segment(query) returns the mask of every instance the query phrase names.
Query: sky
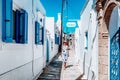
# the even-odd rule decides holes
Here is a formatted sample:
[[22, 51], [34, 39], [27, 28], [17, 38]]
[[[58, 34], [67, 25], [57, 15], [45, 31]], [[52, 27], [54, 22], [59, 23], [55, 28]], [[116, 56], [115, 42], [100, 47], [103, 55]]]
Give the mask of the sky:
[[[83, 7], [86, 0], [68, 0], [68, 8], [67, 8], [63, 11], [67, 14], [64, 14], [68, 16], [68, 19], [80, 19], [80, 13]], [[57, 21], [57, 14], [60, 13], [61, 13], [62, 4], [62, 0], [40, 0], [42, 3], [46, 11], [46, 16], [49, 17], [55, 17], [55, 21]]]

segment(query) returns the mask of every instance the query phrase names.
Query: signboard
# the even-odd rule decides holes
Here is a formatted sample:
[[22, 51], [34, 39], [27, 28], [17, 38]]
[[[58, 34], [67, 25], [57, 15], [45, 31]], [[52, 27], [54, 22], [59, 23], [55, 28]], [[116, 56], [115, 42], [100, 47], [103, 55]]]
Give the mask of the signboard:
[[76, 22], [67, 22], [66, 25], [68, 27], [76, 27]]

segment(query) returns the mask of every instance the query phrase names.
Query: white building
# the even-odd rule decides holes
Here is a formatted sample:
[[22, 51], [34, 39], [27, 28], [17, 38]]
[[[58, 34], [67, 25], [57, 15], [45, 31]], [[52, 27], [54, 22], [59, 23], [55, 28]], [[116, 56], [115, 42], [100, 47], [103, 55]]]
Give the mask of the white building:
[[46, 56], [45, 47], [46, 42], [45, 37], [45, 17], [46, 13], [40, 1], [41, 0], [0, 0], [0, 18], [1, 16], [0, 23], [0, 80], [32, 80], [37, 78], [40, 73], [41, 73], [43, 68], [45, 67], [46, 62], [45, 58], [46, 60], [45, 54]]
[[61, 13], [58, 13], [58, 19], [56, 23], [57, 26], [61, 34]]
[[75, 33], [75, 51], [76, 55], [75, 53], [76, 61], [78, 64], [80, 60], [79, 61], [80, 57], [79, 59], [80, 55], [80, 50], [81, 52], [80, 47], [80, 43], [81, 35], [80, 31], [81, 25], [81, 21], [79, 19], [78, 24], [78, 26], [80, 27], [76, 28]]
[[80, 22], [81, 20], [81, 24], [80, 26], [76, 31], [75, 36], [76, 34], [76, 43], [80, 43], [78, 44], [76, 44], [76, 54], [78, 59], [77, 60], [78, 64], [79, 62], [79, 66], [81, 69], [81, 73], [85, 74], [84, 75], [84, 77], [82, 78], [89, 80], [98, 80], [98, 35], [97, 20], [97, 14], [95, 8], [95, 0], [87, 0], [85, 5], [80, 15], [81, 17]]
[[48, 48], [49, 52], [50, 53], [46, 53], [48, 54], [47, 61], [50, 62], [54, 56], [58, 53], [58, 50], [59, 44], [56, 44], [55, 41], [56, 37], [55, 39], [56, 30], [55, 32], [55, 26], [56, 28], [54, 17], [46, 17], [46, 19], [45, 24], [46, 22], [45, 26], [46, 24], [47, 36], [47, 42], [48, 40], [47, 44], [49, 44], [49, 50]]
[[46, 17], [46, 21], [45, 26], [46, 24], [46, 28], [50, 33], [51, 38], [54, 39], [55, 35], [54, 37], [55, 31], [54, 30], [55, 22], [54, 17]]

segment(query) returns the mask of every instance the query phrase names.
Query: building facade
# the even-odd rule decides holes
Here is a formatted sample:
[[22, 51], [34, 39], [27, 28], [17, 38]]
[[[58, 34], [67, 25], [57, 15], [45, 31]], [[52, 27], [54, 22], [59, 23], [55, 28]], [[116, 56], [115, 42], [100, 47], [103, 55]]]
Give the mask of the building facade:
[[[45, 44], [44, 46], [45, 38], [45, 23], [45, 18], [46, 12], [44, 8], [39, 0], [33, 1], [35, 0], [0, 0], [0, 18], [1, 16], [0, 23], [0, 64], [0, 80], [32, 80], [37, 78], [42, 71], [42, 70], [45, 66]], [[28, 5], [25, 4], [30, 4]]]
[[47, 62], [50, 62], [57, 53], [58, 53], [59, 43], [60, 38], [59, 37], [60, 35], [58, 27], [57, 27], [55, 22], [54, 17], [46, 17], [46, 21], [45, 22], [47, 34], [46, 33], [47, 37], [46, 36], [47, 40], [46, 38], [47, 42], [47, 49], [48, 47], [50, 48], [45, 50], [48, 51], [47, 54], [46, 58], [47, 56]]
[[96, 5], [97, 14], [98, 20], [98, 30], [99, 28], [98, 34], [99, 32], [98, 38], [99, 44], [98, 44], [99, 49], [98, 53], [99, 57], [99, 64], [97, 65], [99, 65], [98, 69], [99, 67], [99, 80], [119, 80], [120, 78], [120, 72], [119, 68], [120, 63], [119, 59], [120, 61], [120, 55], [119, 57], [120, 51], [120, 0], [97, 0]]
[[120, 66], [120, 55], [119, 57], [120, 51], [120, 1], [118, 0], [96, 0], [98, 1], [92, 0], [88, 0], [85, 5], [83, 10], [81, 14], [81, 23], [80, 28], [76, 30], [76, 43], [80, 42], [80, 46], [78, 43], [76, 46], [76, 51], [79, 52], [80, 52], [77, 56], [81, 57], [79, 58], [78, 59], [79, 65], [82, 69], [82, 71], [84, 74], [85, 76], [83, 77], [88, 79], [88, 80], [93, 80], [93, 78], [91, 79], [90, 76], [92, 73], [92, 78], [94, 73], [94, 79], [97, 80], [118, 80], [120, 79], [119, 74], [120, 76], [119, 64]]
[[95, 1], [93, 0], [87, 0], [85, 5], [80, 15], [80, 17], [81, 15], [80, 24], [79, 28], [76, 29], [75, 36], [75, 47], [77, 63], [78, 63], [80, 68], [81, 68], [81, 73], [83, 73], [84, 77], [83, 75], [82, 79], [93, 80], [98, 80], [98, 35], [97, 20], [97, 13], [95, 7]]

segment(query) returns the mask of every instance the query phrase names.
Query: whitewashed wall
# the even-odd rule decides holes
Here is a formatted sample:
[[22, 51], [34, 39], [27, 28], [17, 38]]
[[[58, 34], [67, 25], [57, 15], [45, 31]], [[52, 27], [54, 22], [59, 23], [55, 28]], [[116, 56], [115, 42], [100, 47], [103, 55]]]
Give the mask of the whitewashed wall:
[[46, 17], [46, 23], [45, 23], [46, 25], [46, 29], [49, 31], [50, 35], [50, 36], [53, 40], [55, 37], [54, 35], [55, 31], [54, 29], [55, 23], [54, 17]]
[[81, 53], [80, 46], [80, 38], [81, 40], [80, 35], [81, 35], [80, 31], [81, 25], [81, 21], [79, 20], [77, 21], [78, 25], [78, 28], [76, 28], [75, 33], [75, 51], [76, 63], [79, 63], [80, 59], [81, 58], [79, 58]]
[[[49, 49], [50, 48], [49, 56], [50, 62], [52, 60], [54, 56], [58, 53], [58, 45], [55, 44], [55, 22], [54, 17], [46, 17], [46, 22], [45, 20], [46, 25], [45, 23], [46, 27], [46, 28], [49, 32], [49, 37], [50, 35], [49, 41], [50, 45]], [[51, 48], [52, 46], [53, 45], [53, 49]], [[53, 41], [53, 44], [52, 43]]]
[[[28, 12], [28, 44], [23, 44], [9, 43], [5, 43], [1, 41], [2, 33], [1, 34], [2, 30], [2, 24], [0, 24], [0, 31], [1, 29], [0, 34], [0, 80], [31, 80], [37, 76], [42, 70], [42, 69], [44, 66], [44, 59], [43, 61], [44, 55], [44, 51], [43, 53], [44, 49], [42, 45], [40, 45], [36, 46], [35, 43], [34, 39], [35, 37], [35, 24], [31, 22], [33, 21], [34, 23], [36, 19], [36, 8], [37, 6], [39, 10], [40, 9], [42, 9], [43, 13], [42, 11], [42, 16], [40, 17], [44, 17], [43, 14], [45, 15], [45, 11], [43, 7], [39, 1], [40, 0], [33, 0], [34, 4], [34, 9], [35, 7], [34, 13], [33, 15], [32, 8], [32, 0], [13, 0], [13, 9], [21, 8], [24, 9]], [[0, 23], [2, 22], [0, 18]], [[1, 4], [2, 4], [1, 0], [0, 3]], [[37, 2], [37, 5], [36, 4], [35, 2]], [[0, 16], [2, 16], [1, 13]], [[38, 7], [39, 6], [40, 4], [40, 7]], [[0, 9], [1, 10], [1, 7]], [[1, 12], [3, 11], [0, 11]]]
[[[93, 9], [92, 8], [91, 13], [90, 25], [88, 29], [88, 35], [89, 33], [88, 38], [88, 54], [92, 55], [91, 56], [91, 65], [90, 70], [94, 72], [94, 73], [96, 80], [98, 80], [98, 33], [97, 20], [97, 15], [95, 10]], [[89, 72], [90, 77], [89, 75], [88, 79], [89, 79], [93, 76], [90, 74], [94, 74], [91, 72]]]
[[[43, 22], [45, 19], [45, 14], [46, 14], [45, 10], [40, 2], [40, 0], [33, 0], [33, 7], [34, 5], [33, 9], [33, 13], [32, 11], [33, 15], [32, 17], [33, 21], [33, 26], [32, 30], [33, 34], [33, 40], [34, 48], [32, 54], [33, 52], [33, 61], [34, 59], [33, 64], [33, 70], [34, 76], [38, 77], [35, 75], [39, 75], [39, 73], [41, 73], [43, 68], [45, 67], [46, 63], [46, 57], [45, 59], [46, 51], [46, 38], [45, 40], [46, 36], [46, 35], [45, 30], [44, 32], [44, 45], [36, 45], [35, 42], [35, 38], [34, 40], [35, 36], [35, 31], [34, 33], [35, 29], [34, 26], [35, 28], [35, 21], [38, 21], [39, 22], [41, 27], [44, 27], [44, 30], [46, 29], [45, 24], [44, 23], [46, 22]], [[40, 20], [40, 19], [42, 19], [42, 23]]]
[[[84, 78], [88, 78], [86, 79], [91, 80], [91, 79], [93, 75], [93, 71], [96, 78], [96, 80], [99, 80], [97, 79], [98, 77], [98, 35], [97, 20], [97, 14], [95, 10], [95, 6], [93, 6], [93, 0], [88, 0], [81, 14], [81, 24], [79, 30], [80, 31], [79, 35], [79, 39], [78, 39], [80, 43], [79, 46], [77, 43], [77, 47], [78, 45], [80, 50], [78, 50], [79, 54], [79, 58], [78, 60], [80, 69], [81, 67], [81, 72], [85, 74], [84, 77]], [[85, 33], [88, 32], [88, 48], [87, 50], [85, 49], [86, 45]]]
[[61, 34], [61, 13], [58, 13], [58, 19], [56, 23], [57, 26]]

